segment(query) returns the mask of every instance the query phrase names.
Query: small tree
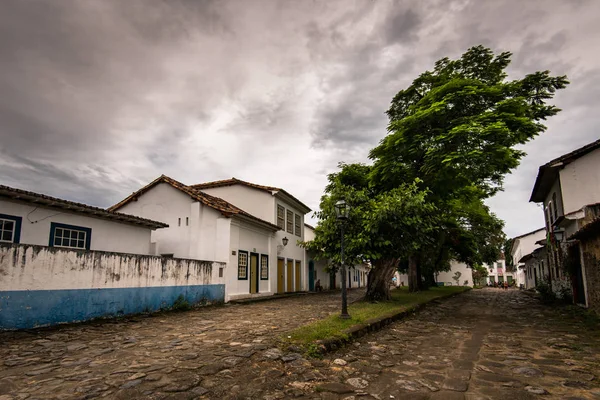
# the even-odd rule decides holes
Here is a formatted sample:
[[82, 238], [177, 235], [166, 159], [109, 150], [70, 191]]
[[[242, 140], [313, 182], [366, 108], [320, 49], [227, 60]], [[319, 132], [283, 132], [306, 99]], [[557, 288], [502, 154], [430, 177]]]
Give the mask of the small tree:
[[475, 285], [482, 286], [482, 282], [489, 274], [487, 268], [486, 268], [481, 265], [475, 265], [472, 270], [472, 274], [474, 283]]
[[462, 276], [462, 273], [459, 271], [455, 272], [455, 273], [453, 277], [454, 282], [455, 281], [457, 286], [459, 285], [459, 281], [461, 276]]

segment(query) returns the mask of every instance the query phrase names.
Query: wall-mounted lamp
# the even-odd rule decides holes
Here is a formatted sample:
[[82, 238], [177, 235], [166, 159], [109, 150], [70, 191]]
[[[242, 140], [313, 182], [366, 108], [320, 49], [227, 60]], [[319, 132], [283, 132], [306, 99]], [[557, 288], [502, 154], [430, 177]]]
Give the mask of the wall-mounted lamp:
[[555, 239], [558, 243], [564, 242], [563, 241], [565, 237], [564, 232], [564, 231], [565, 230], [557, 230], [553, 232]]
[[286, 237], [285, 236], [282, 240], [282, 243], [284, 247], [287, 246], [287, 245], [289, 241], [290, 240]]

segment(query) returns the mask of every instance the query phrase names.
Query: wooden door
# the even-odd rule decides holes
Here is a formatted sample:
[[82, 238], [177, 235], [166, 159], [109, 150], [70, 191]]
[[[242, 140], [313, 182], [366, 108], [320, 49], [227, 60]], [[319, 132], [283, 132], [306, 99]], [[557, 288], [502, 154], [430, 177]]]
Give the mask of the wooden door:
[[293, 260], [288, 260], [287, 263], [287, 272], [286, 270], [287, 279], [286, 292], [293, 292]]
[[258, 293], [258, 254], [254, 253], [251, 253], [250, 258], [250, 274], [249, 278], [250, 282], [250, 293]]
[[308, 278], [309, 280], [309, 291], [313, 291], [315, 290], [315, 286], [314, 275], [315, 277], [314, 270], [314, 261], [310, 259], [309, 264]]
[[285, 289], [284, 290], [285, 275], [284, 260], [282, 259], [278, 259], [277, 262], [277, 293], [284, 293]]
[[297, 292], [301, 291], [301, 261], [296, 261], [295, 280], [295, 289]]

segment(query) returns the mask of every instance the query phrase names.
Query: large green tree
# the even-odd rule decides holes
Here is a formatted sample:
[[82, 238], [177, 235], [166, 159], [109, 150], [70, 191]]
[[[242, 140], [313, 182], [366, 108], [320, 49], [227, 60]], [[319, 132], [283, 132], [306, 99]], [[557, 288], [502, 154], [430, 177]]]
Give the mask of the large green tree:
[[[426, 201], [427, 193], [418, 189], [417, 182], [402, 184], [390, 190], [380, 192], [370, 184], [371, 167], [360, 164], [342, 165], [339, 172], [328, 175], [329, 183], [321, 200], [320, 211], [316, 213], [319, 220], [313, 241], [304, 243], [305, 247], [315, 252], [318, 257], [329, 260], [334, 270], [341, 264], [341, 246], [340, 233], [343, 222], [345, 231], [344, 250], [346, 266], [363, 261], [369, 262], [373, 268], [368, 277], [366, 299], [371, 300], [382, 300], [390, 298], [389, 289], [391, 279], [401, 259], [416, 254], [422, 245], [430, 240], [430, 233], [435, 224], [435, 207]], [[334, 203], [343, 198], [350, 207], [349, 219], [344, 222], [337, 219]]]
[[[518, 165], [525, 153], [515, 147], [532, 139], [545, 130], [544, 120], [560, 111], [557, 107], [547, 104], [557, 91], [569, 84], [565, 76], [551, 76], [549, 71], [535, 72], [517, 80], [508, 80], [505, 71], [510, 62], [511, 53], [505, 52], [496, 55], [488, 48], [477, 46], [470, 49], [457, 60], [444, 58], [436, 62], [433, 70], [424, 72], [407, 88], [397, 93], [387, 113], [389, 118], [388, 135], [369, 154], [374, 163], [371, 175], [373, 185], [384, 191], [418, 179], [420, 188], [429, 192], [427, 200], [435, 205], [442, 215], [442, 223], [435, 234], [437, 244], [432, 248], [438, 251], [437, 260], [443, 260], [453, 253], [473, 265], [478, 258], [499, 255], [502, 245], [500, 241], [502, 226], [494, 215], [484, 209], [482, 201], [501, 190], [504, 176]], [[475, 225], [464, 214], [465, 209], [474, 212]], [[409, 283], [413, 286], [422, 284], [418, 274], [414, 283], [409, 272]], [[419, 267], [409, 263], [412, 268], [419, 271]], [[488, 232], [483, 242], [481, 234]], [[423, 248], [425, 254], [430, 250]], [[493, 228], [496, 234], [490, 233]]]

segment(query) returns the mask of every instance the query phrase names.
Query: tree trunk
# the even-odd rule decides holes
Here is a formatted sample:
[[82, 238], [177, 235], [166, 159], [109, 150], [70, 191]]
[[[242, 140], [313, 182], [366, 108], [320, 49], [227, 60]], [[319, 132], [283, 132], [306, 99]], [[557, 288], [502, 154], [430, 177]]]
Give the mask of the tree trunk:
[[419, 287], [418, 262], [416, 254], [409, 255], [408, 274], [409, 292], [415, 292], [419, 291]]
[[436, 283], [435, 274], [433, 270], [429, 271], [428, 270], [426, 274], [425, 275], [425, 286], [426, 290], [427, 288], [436, 286]]
[[370, 301], [382, 301], [391, 299], [390, 288], [391, 281], [399, 263], [397, 259], [391, 259], [389, 260], [377, 260], [373, 262], [373, 269], [369, 272], [367, 282], [367, 291], [365, 296], [365, 300]]

